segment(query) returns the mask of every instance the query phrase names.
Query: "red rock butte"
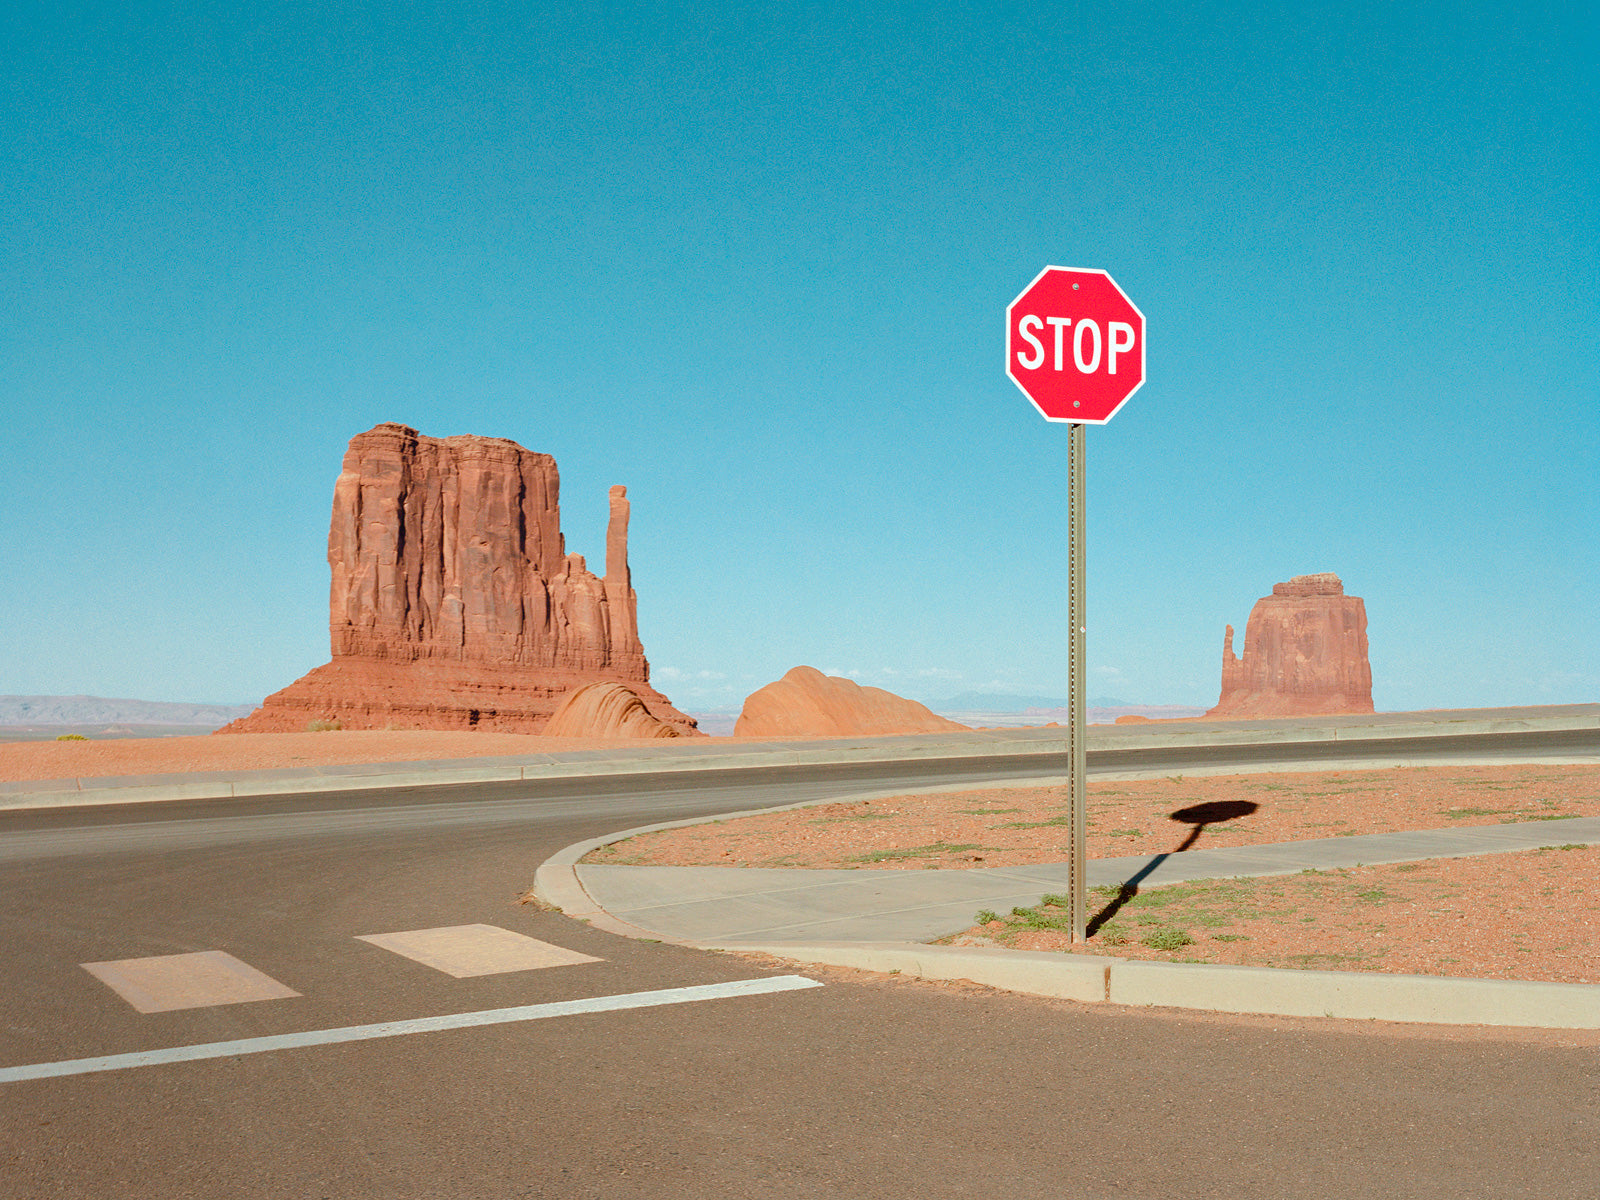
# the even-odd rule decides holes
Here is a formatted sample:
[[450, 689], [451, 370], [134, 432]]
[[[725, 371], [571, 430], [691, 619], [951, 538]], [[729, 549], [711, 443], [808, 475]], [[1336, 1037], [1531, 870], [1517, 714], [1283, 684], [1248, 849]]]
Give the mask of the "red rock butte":
[[1345, 595], [1341, 579], [1330, 572], [1295, 577], [1274, 585], [1272, 594], [1257, 601], [1248, 618], [1243, 658], [1233, 654], [1234, 627], [1226, 626], [1220, 700], [1205, 716], [1231, 718], [1302, 716], [1373, 712], [1371, 671], [1368, 659], [1367, 620], [1363, 599]]
[[734, 730], [735, 735], [768, 737], [885, 735], [965, 730], [969, 728], [939, 716], [921, 704], [878, 688], [862, 687], [849, 679], [827, 676], [808, 666], [799, 666], [747, 697]]
[[559, 515], [559, 477], [554, 459], [505, 439], [470, 436], [431, 438], [401, 424], [384, 423], [351, 439], [335, 489], [329, 538], [331, 662], [310, 672], [219, 732], [303, 731], [312, 720], [337, 720], [346, 728], [481, 729], [521, 733], [540, 732], [566, 694], [590, 682], [613, 681], [630, 688], [652, 716], [693, 737], [696, 723], [649, 686], [649, 667], [640, 640], [627, 557], [629, 505], [623, 486], [611, 487], [605, 576], [593, 575], [580, 555], [566, 553]]

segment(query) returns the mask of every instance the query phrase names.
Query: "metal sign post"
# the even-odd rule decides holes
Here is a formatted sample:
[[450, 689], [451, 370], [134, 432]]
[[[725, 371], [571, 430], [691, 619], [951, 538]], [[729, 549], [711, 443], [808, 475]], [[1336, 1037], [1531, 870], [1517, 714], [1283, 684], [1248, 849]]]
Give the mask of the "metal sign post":
[[1087, 941], [1086, 828], [1085, 508], [1084, 459], [1085, 424], [1105, 425], [1145, 380], [1145, 324], [1143, 315], [1104, 270], [1046, 266], [1007, 308], [1006, 373], [1047, 420], [1069, 423], [1069, 683], [1070, 727], [1068, 735], [1069, 875], [1071, 935], [1073, 944]]
[[1067, 741], [1070, 766], [1068, 789], [1069, 817], [1069, 882], [1071, 937], [1073, 944], [1087, 941], [1086, 826], [1086, 794], [1085, 547], [1084, 424], [1075, 422], [1069, 426], [1069, 691], [1070, 727]]

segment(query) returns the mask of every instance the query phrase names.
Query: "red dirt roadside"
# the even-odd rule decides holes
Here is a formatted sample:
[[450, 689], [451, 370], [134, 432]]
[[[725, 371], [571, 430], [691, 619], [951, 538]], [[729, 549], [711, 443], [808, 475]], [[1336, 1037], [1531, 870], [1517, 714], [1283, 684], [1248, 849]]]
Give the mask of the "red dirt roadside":
[[226, 771], [524, 755], [642, 745], [638, 739], [547, 738], [537, 735], [460, 731], [411, 731], [399, 730], [221, 734], [164, 738], [0, 743], [0, 780], [12, 781]]
[[[1204, 824], [1192, 848], [1207, 849], [1349, 835], [1542, 820], [1551, 821], [1551, 841], [1560, 841], [1559, 818], [1600, 815], [1600, 766], [1516, 765], [1483, 767], [1459, 766], [1216, 776], [1090, 783], [1088, 855], [1099, 858], [1171, 852], [1196, 828], [1181, 815], [1197, 807], [1249, 810], [1246, 815]], [[591, 860], [649, 865], [740, 865], [778, 867], [908, 869], [1013, 866], [1062, 861], [1066, 840], [1064, 788], [990, 788], [827, 805], [640, 835]]]

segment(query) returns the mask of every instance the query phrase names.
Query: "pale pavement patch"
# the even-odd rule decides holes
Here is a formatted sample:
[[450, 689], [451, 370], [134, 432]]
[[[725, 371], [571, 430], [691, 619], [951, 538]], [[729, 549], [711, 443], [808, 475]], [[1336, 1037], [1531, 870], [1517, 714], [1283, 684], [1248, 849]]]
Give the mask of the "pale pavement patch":
[[98, 978], [142, 1014], [295, 997], [300, 994], [222, 950], [79, 964], [88, 972]]
[[457, 978], [464, 978], [603, 961], [599, 959], [486, 923], [357, 936], [362, 940]]

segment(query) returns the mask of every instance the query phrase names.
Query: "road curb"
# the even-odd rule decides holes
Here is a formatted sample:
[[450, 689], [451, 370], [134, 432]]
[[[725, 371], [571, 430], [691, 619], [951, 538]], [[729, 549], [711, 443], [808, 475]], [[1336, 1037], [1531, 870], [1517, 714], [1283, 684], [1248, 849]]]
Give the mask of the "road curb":
[[[649, 824], [574, 843], [556, 852], [537, 867], [529, 896], [568, 915], [620, 934], [705, 949], [706, 945], [642, 929], [607, 912], [596, 903], [578, 879], [576, 864], [591, 851], [641, 834], [837, 803], [849, 803], [910, 795], [946, 792], [950, 787], [941, 785], [918, 788], [900, 788], [858, 792], [780, 805]], [[1059, 775], [1006, 781], [1006, 787], [1046, 786], [1063, 782]]]
[[1411, 1023], [1564, 1029], [1600, 1029], [1600, 985], [1306, 970], [1190, 963], [1168, 963], [1053, 952], [899, 942], [695, 942], [641, 928], [611, 915], [584, 888], [575, 866], [591, 850], [644, 833], [832, 803], [908, 793], [903, 790], [820, 800], [642, 826], [572, 844], [546, 859], [536, 870], [532, 895], [569, 915], [619, 935], [713, 951], [763, 953], [798, 964], [823, 964], [935, 980], [962, 980], [1013, 992], [1097, 1003], [1287, 1017], [1319, 1017]]
[[884, 942], [880, 943], [719, 943], [697, 947], [732, 952], [759, 952], [800, 964], [839, 966], [937, 980], [963, 980], [1019, 993], [1136, 1007], [1178, 1008], [1252, 1015], [1559, 1029], [1600, 1029], [1600, 985], [1474, 979], [1155, 962], [1086, 955]]
[[729, 942], [696, 947], [727, 952], [762, 953], [795, 963], [836, 966], [932, 980], [962, 980], [1018, 993], [1094, 1003], [1110, 1000], [1113, 967], [1123, 961], [1110, 958], [1065, 955], [1046, 951], [1024, 951], [977, 947], [954, 947], [898, 942], [852, 943], [739, 943]]

